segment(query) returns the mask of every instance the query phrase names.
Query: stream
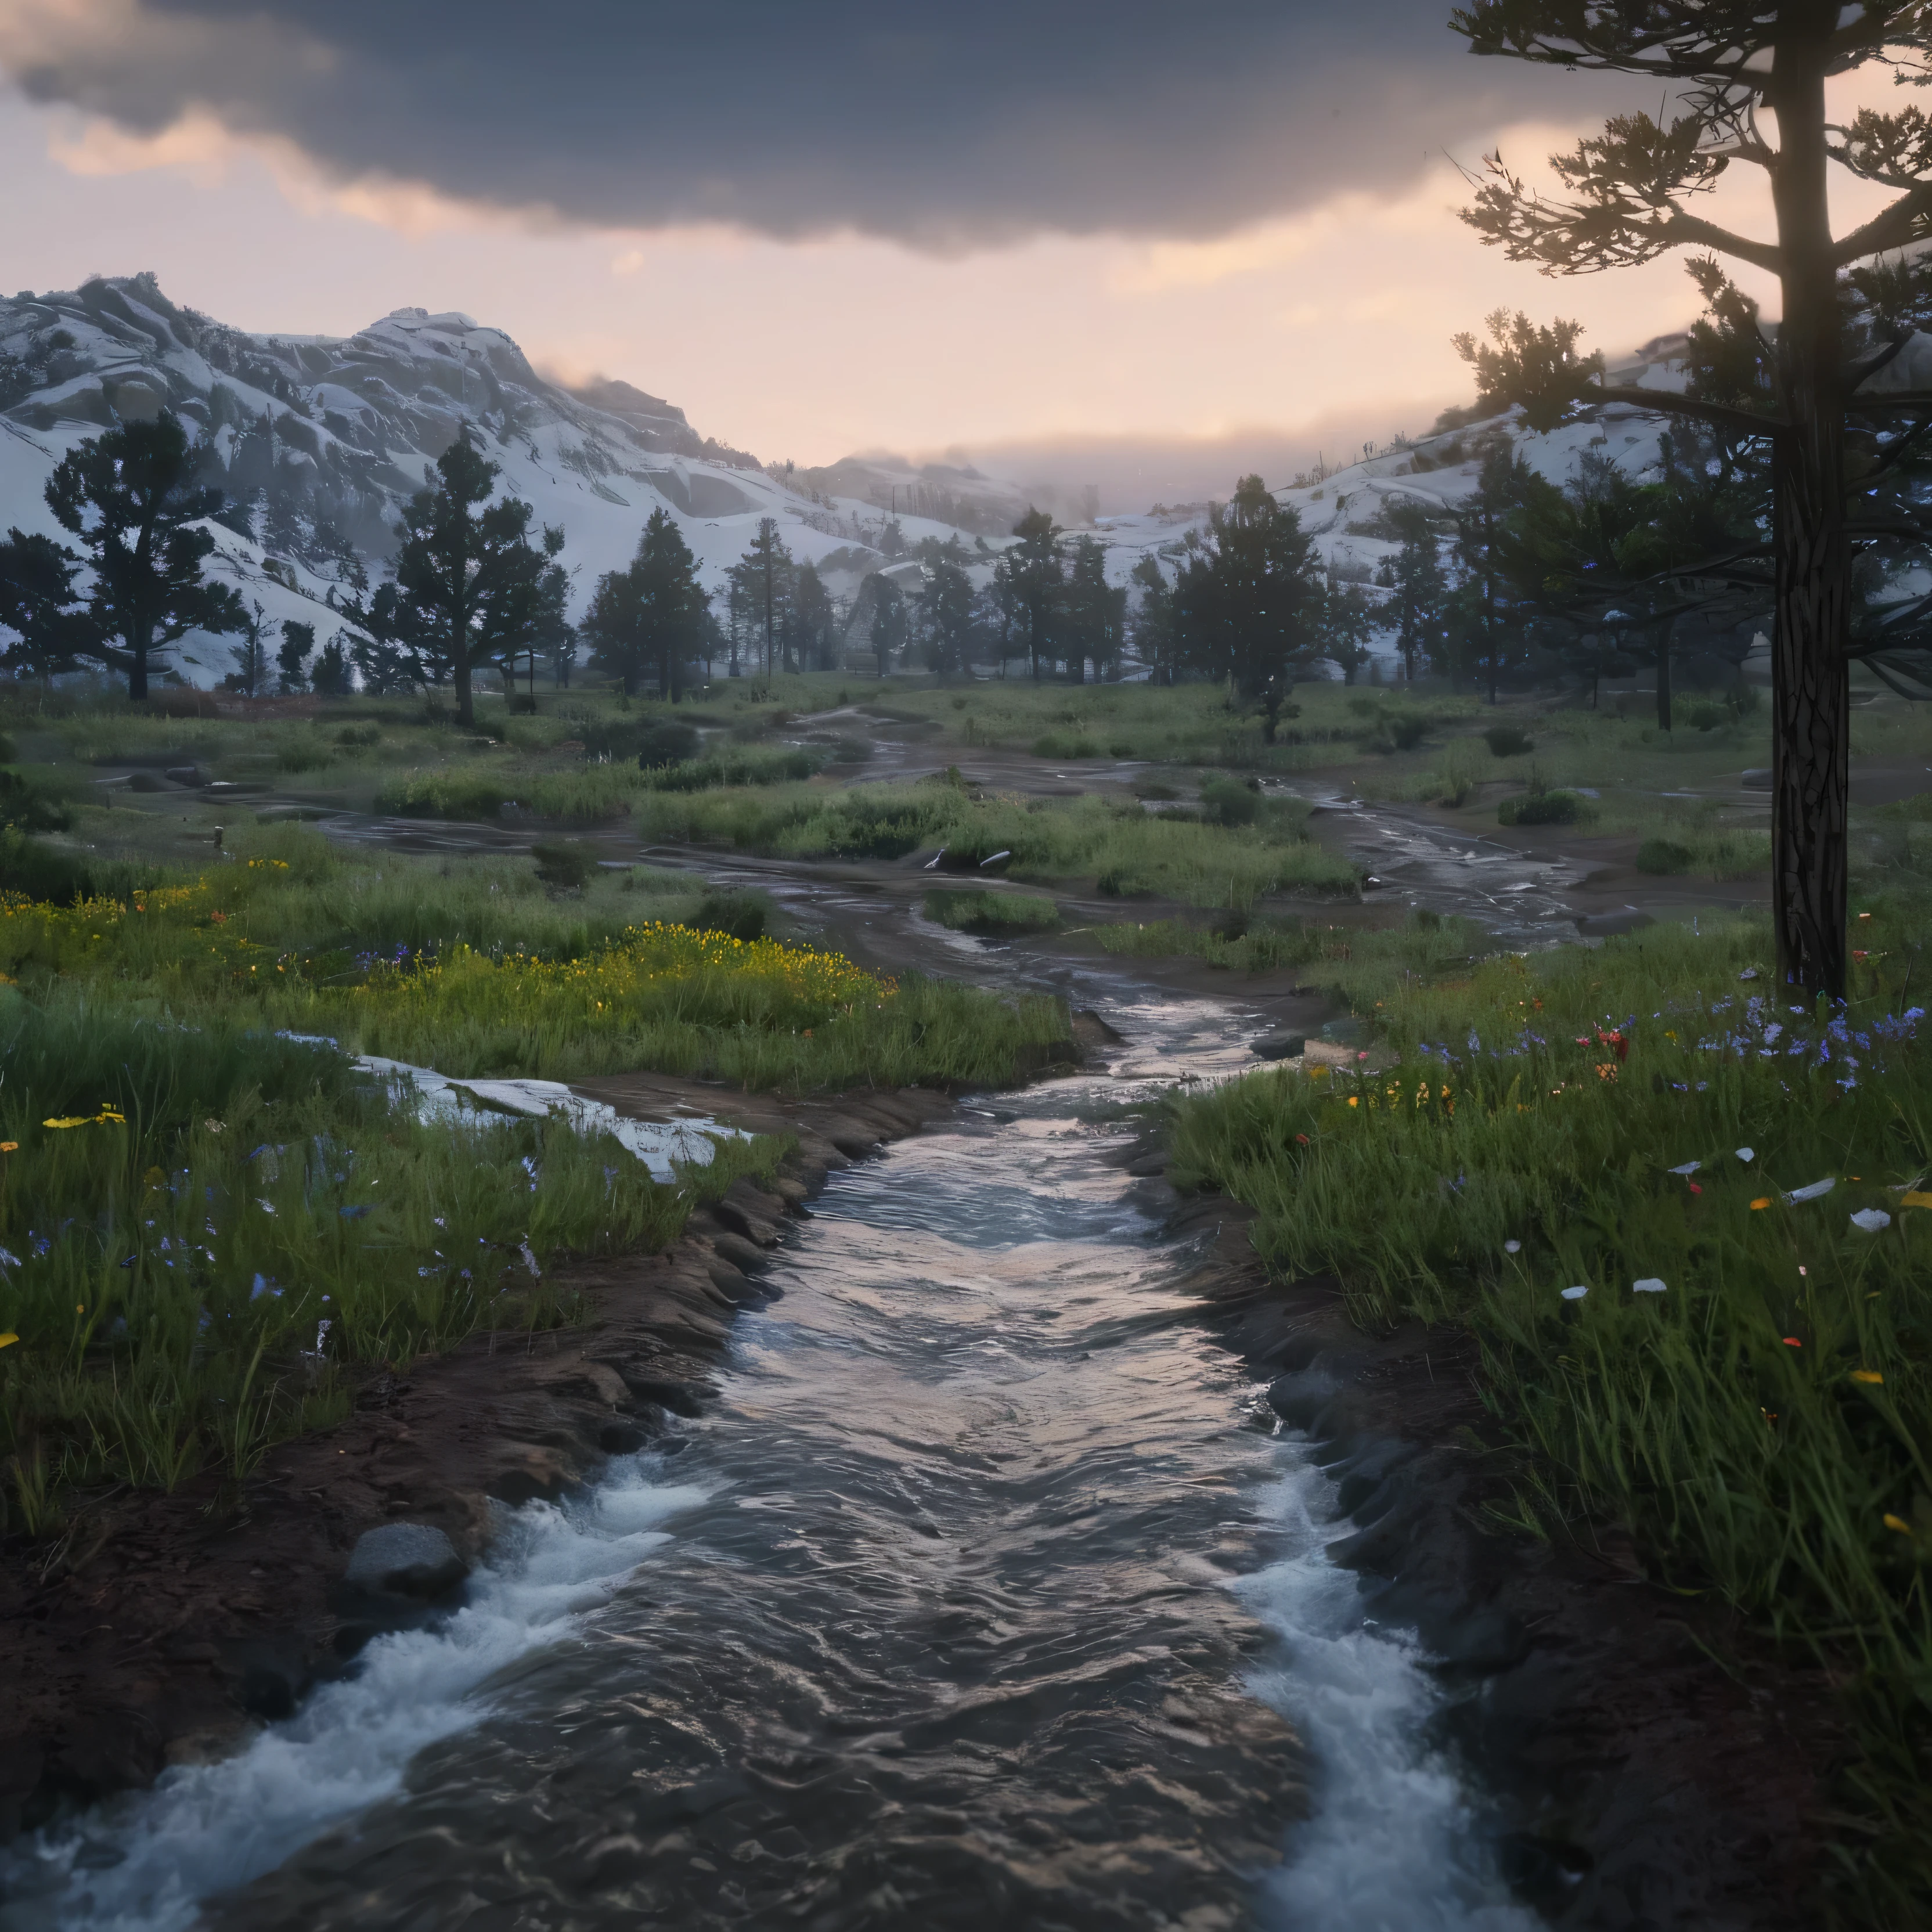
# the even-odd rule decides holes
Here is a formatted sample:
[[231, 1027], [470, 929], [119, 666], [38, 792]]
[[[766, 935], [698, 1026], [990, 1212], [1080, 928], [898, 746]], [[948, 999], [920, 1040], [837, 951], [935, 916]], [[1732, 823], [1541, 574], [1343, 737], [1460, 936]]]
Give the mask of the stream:
[[14, 1852], [0, 1865], [6, 1932], [70, 1928], [592, 1928], [653, 1923], [680, 1928], [1281, 1928], [1281, 1932], [1528, 1932], [1491, 1868], [1481, 1807], [1434, 1747], [1443, 1694], [1411, 1639], [1368, 1621], [1358, 1580], [1326, 1553], [1344, 1533], [1332, 1480], [1179, 1288], [1198, 1246], [1163, 1234], [1158, 1199], [1117, 1162], [1140, 1124], [1132, 1109], [1180, 1078], [1226, 1076], [1248, 1064], [1253, 1017], [1219, 1003], [1132, 1004], [1126, 993], [1102, 1012], [1125, 1040], [1103, 1070], [967, 1104], [958, 1120], [835, 1175], [770, 1265], [772, 1300], [738, 1317], [714, 1402], [580, 1496], [514, 1512], [460, 1607], [437, 1627], [379, 1638], [354, 1670], [225, 1762], [187, 1768]]

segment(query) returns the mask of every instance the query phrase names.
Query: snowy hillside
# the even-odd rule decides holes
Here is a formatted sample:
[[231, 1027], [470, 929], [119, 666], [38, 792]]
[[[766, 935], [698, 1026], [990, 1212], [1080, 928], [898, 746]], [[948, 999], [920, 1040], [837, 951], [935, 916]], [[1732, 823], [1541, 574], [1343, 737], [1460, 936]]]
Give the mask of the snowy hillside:
[[[246, 334], [177, 306], [146, 275], [92, 280], [73, 292], [0, 298], [0, 526], [58, 534], [41, 494], [48, 473], [68, 450], [112, 424], [175, 409], [204, 446], [202, 481], [222, 488], [240, 513], [212, 526], [219, 547], [211, 568], [262, 605], [272, 626], [291, 617], [330, 628], [328, 608], [359, 572], [379, 575], [398, 506], [423, 486], [436, 458], [467, 422], [510, 491], [534, 504], [538, 524], [562, 526], [578, 615], [600, 574], [628, 562], [646, 518], [661, 506], [676, 518], [713, 591], [769, 514], [796, 557], [824, 565], [835, 592], [885, 560], [873, 549], [888, 520], [872, 501], [793, 489], [745, 454], [700, 437], [677, 408], [622, 382], [601, 382], [569, 392], [537, 375], [513, 340], [463, 315], [399, 309], [349, 338]], [[226, 640], [189, 639], [184, 672], [208, 683], [230, 668]], [[929, 518], [902, 518], [904, 540], [954, 535], [956, 526]]]

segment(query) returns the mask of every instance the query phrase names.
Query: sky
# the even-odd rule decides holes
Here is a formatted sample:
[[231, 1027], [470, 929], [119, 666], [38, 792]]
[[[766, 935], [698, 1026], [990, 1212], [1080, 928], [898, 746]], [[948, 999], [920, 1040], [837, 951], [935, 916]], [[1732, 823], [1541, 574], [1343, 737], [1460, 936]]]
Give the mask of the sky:
[[1278, 485], [1309, 462], [1422, 428], [1472, 387], [1448, 339], [1499, 305], [1576, 316], [1612, 356], [1688, 321], [1694, 306], [1681, 261], [1560, 283], [1506, 262], [1456, 218], [1486, 149], [1534, 164], [1623, 104], [1613, 81], [1474, 57], [1447, 28], [1444, 0], [1384, 0], [1345, 9], [1297, 0], [980, 2], [974, 8], [785, 0], [553, 0], [544, 8], [469, 0], [0, 0], [0, 281], [40, 291], [150, 268], [171, 297], [238, 326], [286, 334], [346, 334], [400, 305], [463, 311], [508, 332], [538, 366], [567, 378], [617, 376], [682, 406], [698, 430], [770, 460], [824, 464], [856, 450], [964, 457], [1021, 482], [1097, 483], [1108, 510], [1222, 494], [1248, 468]]

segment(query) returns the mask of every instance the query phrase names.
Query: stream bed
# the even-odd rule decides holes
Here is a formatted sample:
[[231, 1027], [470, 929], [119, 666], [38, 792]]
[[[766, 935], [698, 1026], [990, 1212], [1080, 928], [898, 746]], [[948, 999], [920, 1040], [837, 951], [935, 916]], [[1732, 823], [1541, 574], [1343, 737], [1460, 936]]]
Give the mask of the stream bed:
[[1246, 1066], [1253, 1018], [1222, 1004], [1168, 1002], [1106, 1009], [1124, 1041], [1107, 1069], [968, 1104], [958, 1120], [835, 1175], [770, 1267], [770, 1302], [741, 1313], [705, 1412], [567, 1502], [515, 1511], [460, 1608], [437, 1627], [378, 1639], [356, 1668], [230, 1760], [185, 1768], [5, 1857], [0, 1923], [8, 1932], [192, 1926], [386, 1932], [634, 1927], [868, 1928], [1281, 1928], [1281, 1932], [1522, 1932], [1535, 1924], [1493, 1876], [1480, 1808], [1434, 1747], [1442, 1694], [1412, 1640], [1369, 1623], [1357, 1580], [1326, 1554], [1341, 1534], [1332, 1483], [1179, 1286], [1198, 1250], [1162, 1232], [1160, 1200], [1118, 1164], [1144, 1102], [1180, 1078], [1216, 1078]]

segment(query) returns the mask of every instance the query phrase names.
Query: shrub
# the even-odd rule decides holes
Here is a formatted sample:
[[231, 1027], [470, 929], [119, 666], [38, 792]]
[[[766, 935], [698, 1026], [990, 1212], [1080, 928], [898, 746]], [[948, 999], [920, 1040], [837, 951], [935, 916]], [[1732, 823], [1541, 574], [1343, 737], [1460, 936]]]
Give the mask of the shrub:
[[1426, 713], [1412, 712], [1388, 716], [1382, 722], [1388, 740], [1394, 748], [1402, 751], [1413, 750], [1421, 743], [1432, 721]]
[[1527, 794], [1502, 801], [1498, 812], [1498, 823], [1504, 826], [1575, 824], [1587, 815], [1588, 802], [1574, 791], [1558, 789]]
[[1499, 758], [1513, 757], [1525, 754], [1534, 748], [1534, 742], [1520, 725], [1508, 722], [1490, 725], [1482, 735], [1492, 754]]
[[562, 889], [582, 889], [596, 869], [594, 856], [586, 848], [574, 841], [538, 842], [531, 849], [538, 878], [548, 886]]
[[725, 891], [706, 893], [694, 913], [680, 922], [686, 927], [700, 932], [722, 933], [746, 944], [764, 938], [770, 910], [765, 902], [756, 894]]
[[1235, 828], [1254, 823], [1260, 802], [1258, 790], [1230, 776], [1218, 774], [1205, 780], [1200, 788], [1203, 816], [1208, 823]]
[[656, 790], [694, 791], [722, 787], [762, 785], [800, 780], [811, 776], [820, 762], [820, 757], [807, 750], [748, 747], [728, 750], [718, 756], [661, 765], [651, 765], [639, 757], [646, 787]]
[[1034, 740], [1030, 748], [1033, 754], [1039, 758], [1060, 760], [1091, 760], [1102, 755], [1101, 748], [1087, 736], [1072, 733], [1050, 733]]
[[1639, 871], [1652, 875], [1679, 875], [1690, 871], [1695, 856], [1688, 846], [1666, 838], [1654, 837], [1644, 841], [1636, 853], [1635, 863]]
[[1011, 892], [934, 890], [926, 894], [923, 906], [927, 916], [954, 930], [989, 936], [1050, 930], [1059, 924], [1058, 908], [1050, 898]]

